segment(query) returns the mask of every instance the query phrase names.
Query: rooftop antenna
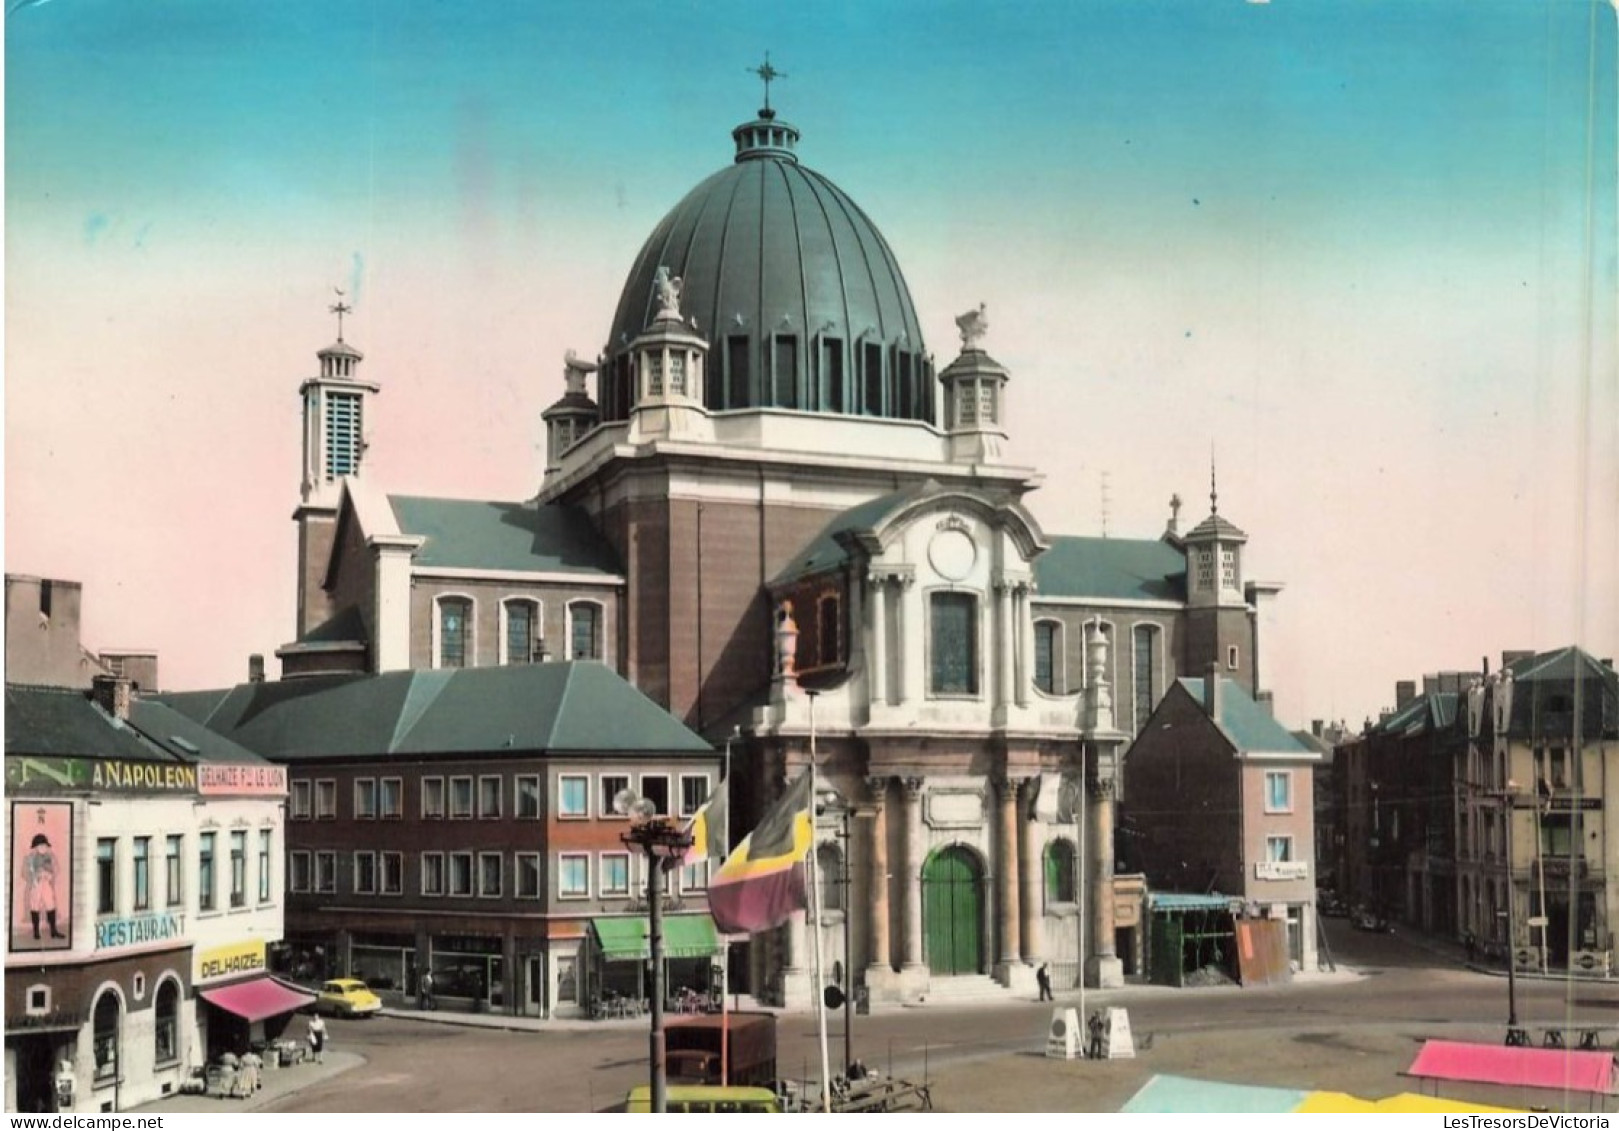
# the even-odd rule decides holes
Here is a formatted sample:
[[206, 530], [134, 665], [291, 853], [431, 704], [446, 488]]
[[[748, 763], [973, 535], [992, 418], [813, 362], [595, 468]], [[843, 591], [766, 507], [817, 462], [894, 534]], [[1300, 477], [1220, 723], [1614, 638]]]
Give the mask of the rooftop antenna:
[[1110, 473], [1104, 469], [1100, 474], [1101, 518], [1101, 536], [1106, 539], [1109, 535], [1110, 503]]
[[333, 305], [329, 307], [329, 311], [337, 315], [338, 323], [338, 331], [337, 340], [343, 343], [343, 318], [345, 314], [352, 312], [352, 308], [343, 301], [345, 293], [342, 289], [333, 288], [339, 300]]
[[1211, 491], [1210, 495], [1211, 503], [1211, 514], [1217, 514], [1217, 500], [1216, 467], [1214, 444], [1211, 441]]
[[784, 73], [780, 72], [773, 68], [769, 59], [769, 52], [767, 50], [764, 61], [760, 66], [747, 69], [758, 75], [764, 84], [764, 106], [761, 112], [761, 118], [771, 118], [775, 115], [770, 106], [770, 85], [772, 81], [789, 77]]

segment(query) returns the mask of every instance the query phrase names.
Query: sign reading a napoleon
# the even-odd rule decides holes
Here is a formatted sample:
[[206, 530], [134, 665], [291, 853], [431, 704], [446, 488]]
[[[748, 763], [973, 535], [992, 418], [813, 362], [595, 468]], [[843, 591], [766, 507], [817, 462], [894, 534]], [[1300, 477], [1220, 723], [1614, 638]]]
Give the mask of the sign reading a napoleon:
[[61, 802], [14, 802], [12, 806], [10, 941], [11, 952], [66, 950], [71, 949], [73, 893], [72, 882], [72, 804]]
[[53, 792], [93, 790], [110, 793], [175, 793], [196, 794], [198, 786], [197, 766], [176, 762], [144, 762], [121, 759], [95, 759], [52, 757], [19, 757], [5, 759], [6, 783], [8, 791]]

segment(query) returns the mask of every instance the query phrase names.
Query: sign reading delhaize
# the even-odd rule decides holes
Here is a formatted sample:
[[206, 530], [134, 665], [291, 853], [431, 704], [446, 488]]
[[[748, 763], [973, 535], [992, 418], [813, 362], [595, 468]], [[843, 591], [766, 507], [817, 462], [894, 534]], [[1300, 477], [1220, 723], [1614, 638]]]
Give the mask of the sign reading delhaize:
[[266, 970], [266, 943], [262, 940], [247, 941], [196, 952], [193, 982], [200, 983], [262, 971]]
[[285, 766], [265, 764], [234, 764], [204, 763], [199, 765], [199, 792], [204, 795], [230, 794], [235, 795], [278, 795], [287, 793], [287, 771]]

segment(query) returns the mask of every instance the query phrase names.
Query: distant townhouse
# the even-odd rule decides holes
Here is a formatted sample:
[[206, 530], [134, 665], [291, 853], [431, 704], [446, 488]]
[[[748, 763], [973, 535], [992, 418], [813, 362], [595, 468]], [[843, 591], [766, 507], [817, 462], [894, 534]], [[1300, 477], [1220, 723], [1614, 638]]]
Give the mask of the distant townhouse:
[[1600, 972], [1612, 969], [1614, 908], [1619, 907], [1619, 830], [1612, 825], [1619, 792], [1619, 686], [1612, 662], [1570, 647], [1547, 652], [1506, 651], [1497, 671], [1426, 676], [1420, 696], [1411, 682], [1397, 685], [1397, 708], [1338, 750], [1345, 875], [1351, 877], [1353, 897], [1384, 906], [1388, 914], [1429, 930], [1472, 938], [1486, 954], [1511, 955], [1520, 968]]
[[6, 686], [5, 762], [10, 869], [5, 969], [7, 1111], [113, 1112], [169, 1094], [206, 1061], [277, 1035], [308, 998], [266, 977], [267, 954], [281, 938], [285, 772], [157, 703], [134, 698], [130, 680], [100, 675], [92, 690]]
[[[580, 662], [312, 677], [167, 696], [163, 701], [225, 737], [289, 767], [288, 971], [308, 979], [349, 973], [388, 993], [415, 996], [421, 972], [432, 969], [437, 996], [447, 1007], [486, 1008], [535, 1017], [583, 1012], [607, 990], [638, 1000], [646, 934], [645, 865], [620, 839], [627, 826], [619, 795], [645, 797], [670, 816], [692, 816], [719, 782], [719, 759], [711, 747], [602, 663]], [[670, 873], [667, 928], [675, 963], [671, 986], [697, 980], [719, 949], [706, 908], [706, 864]]]
[[1322, 759], [1281, 725], [1238, 682], [1212, 674], [1206, 679], [1177, 679], [1154, 710], [1126, 758], [1124, 806], [1133, 830], [1132, 857], [1154, 891], [1195, 895], [1215, 892], [1243, 905], [1243, 914], [1286, 921], [1288, 959], [1300, 969], [1313, 970], [1316, 964], [1313, 774]]

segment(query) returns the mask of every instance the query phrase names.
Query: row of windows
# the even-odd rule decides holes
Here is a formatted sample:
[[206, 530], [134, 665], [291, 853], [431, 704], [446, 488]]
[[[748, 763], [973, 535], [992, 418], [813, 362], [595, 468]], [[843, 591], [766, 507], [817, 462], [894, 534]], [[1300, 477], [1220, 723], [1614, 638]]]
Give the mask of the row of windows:
[[[437, 597], [434, 624], [434, 665], [442, 669], [476, 666], [476, 601], [469, 595], [452, 594]], [[497, 662], [501, 664], [524, 664], [548, 658], [543, 633], [542, 603], [532, 598], [507, 598], [500, 603], [500, 632]], [[603, 608], [599, 602], [581, 600], [569, 602], [566, 608], [567, 660], [602, 660], [601, 632], [604, 619]]]
[[[419, 815], [424, 819], [500, 819], [507, 816], [504, 775], [454, 775], [421, 777]], [[632, 774], [559, 774], [558, 817], [573, 819], [590, 817], [591, 777], [597, 781], [597, 816], [605, 818], [623, 816], [614, 809], [614, 798], [632, 786]], [[692, 816], [708, 798], [709, 776], [705, 774], [681, 774], [678, 778], [678, 812], [670, 807], [671, 774], [642, 773], [637, 795], [651, 801], [660, 815]], [[355, 820], [398, 820], [405, 815], [405, 789], [403, 777], [355, 778], [351, 816]], [[291, 817], [298, 820], [334, 820], [338, 818], [338, 789], [336, 779], [296, 779], [291, 784]], [[522, 821], [542, 818], [541, 776], [536, 774], [514, 775], [511, 815]]]
[[[502, 898], [539, 899], [541, 894], [542, 854], [467, 851], [421, 852], [418, 862], [418, 884], [414, 894], [424, 897]], [[623, 850], [594, 853], [561, 853], [558, 857], [558, 898], [627, 897], [645, 887], [645, 858]], [[403, 852], [361, 850], [350, 853], [350, 870], [345, 891], [358, 895], [405, 895], [405, 860]], [[294, 893], [335, 894], [339, 889], [339, 852], [298, 850], [288, 853], [289, 890]], [[708, 865], [706, 860], [681, 867], [675, 890], [693, 892], [707, 889]]]
[[[96, 845], [96, 914], [115, 915], [151, 911], [157, 906], [176, 908], [185, 906], [185, 835], [169, 834], [160, 839], [148, 836], [98, 838]], [[198, 832], [195, 853], [198, 912], [213, 911], [217, 906], [220, 864], [226, 865], [229, 906], [237, 909], [248, 905], [250, 889], [249, 865], [250, 829], [229, 830], [222, 844], [218, 831]], [[259, 829], [251, 842], [256, 848], [256, 896], [259, 904], [272, 902], [272, 878], [273, 829]], [[122, 866], [126, 851], [130, 866], [126, 877]], [[162, 890], [159, 896], [156, 871], [161, 868]], [[120, 887], [127, 877], [129, 888], [126, 898]]]

